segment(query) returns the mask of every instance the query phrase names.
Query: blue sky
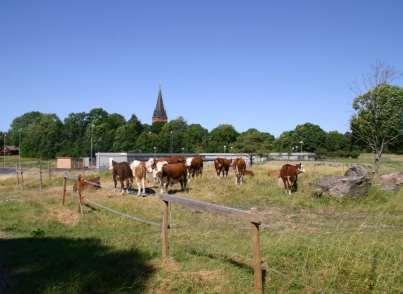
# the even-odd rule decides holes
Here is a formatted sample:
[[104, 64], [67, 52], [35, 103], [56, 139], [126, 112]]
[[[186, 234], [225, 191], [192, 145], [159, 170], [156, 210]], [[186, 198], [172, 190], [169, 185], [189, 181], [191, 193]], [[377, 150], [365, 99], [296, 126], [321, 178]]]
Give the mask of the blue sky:
[[56, 113], [62, 120], [71, 112], [89, 111], [93, 107], [101, 107], [110, 112], [118, 112], [128, 119], [133, 112], [144, 122], [150, 123], [160, 82], [169, 118], [182, 116], [190, 123], [199, 123], [210, 129], [221, 123], [232, 123], [240, 132], [252, 127], [277, 135], [307, 121], [320, 125], [324, 130], [348, 130], [353, 96], [349, 85], [367, 71], [376, 60], [381, 60], [403, 71], [403, 1], [158, 1], [82, 1], [1, 0], [0, 8], [0, 130], [8, 129], [12, 119], [26, 112], [35, 110]]

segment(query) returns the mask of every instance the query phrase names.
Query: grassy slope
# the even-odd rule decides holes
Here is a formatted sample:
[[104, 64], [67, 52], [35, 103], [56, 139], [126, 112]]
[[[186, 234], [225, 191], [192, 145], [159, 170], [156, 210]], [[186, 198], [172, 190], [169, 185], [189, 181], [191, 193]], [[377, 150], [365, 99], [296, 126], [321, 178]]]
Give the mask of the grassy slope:
[[[38, 291], [46, 293], [85, 293], [89, 292], [112, 293], [143, 292], [178, 293], [251, 293], [253, 277], [248, 264], [251, 256], [249, 225], [217, 216], [188, 210], [174, 205], [171, 210], [173, 228], [170, 233], [171, 254], [175, 259], [163, 268], [159, 262], [160, 250], [159, 229], [120, 218], [103, 211], [90, 212], [79, 218], [74, 196], [69, 196], [67, 207], [61, 207], [60, 179], [52, 182], [42, 194], [37, 193], [35, 183], [24, 191], [14, 188], [14, 182], [11, 178], [0, 183], [0, 231], [4, 238], [0, 240], [0, 262], [9, 266], [15, 280], [13, 288], [15, 293]], [[306, 164], [306, 174], [300, 177], [299, 192], [291, 197], [284, 195], [275, 178], [267, 176], [267, 170], [277, 171], [280, 162], [267, 165], [253, 167], [257, 175], [240, 188], [236, 187], [232, 176], [227, 179], [216, 179], [209, 167], [203, 177], [190, 183], [189, 197], [246, 209], [256, 206], [265, 219], [261, 237], [263, 256], [269, 268], [265, 284], [267, 290], [282, 292], [367, 292], [373, 290], [380, 292], [402, 292], [403, 278], [403, 190], [396, 194], [380, 192], [376, 186], [372, 188], [369, 197], [359, 200], [336, 200], [325, 197], [319, 199], [311, 197], [311, 182], [320, 175], [341, 174], [347, 167]], [[122, 196], [104, 190], [86, 193], [89, 198], [122, 211], [159, 222], [161, 218], [161, 205], [156, 197], [142, 198]], [[402, 157], [393, 157], [385, 167], [385, 171], [402, 170]], [[110, 177], [105, 174], [104, 185], [111, 186]]]

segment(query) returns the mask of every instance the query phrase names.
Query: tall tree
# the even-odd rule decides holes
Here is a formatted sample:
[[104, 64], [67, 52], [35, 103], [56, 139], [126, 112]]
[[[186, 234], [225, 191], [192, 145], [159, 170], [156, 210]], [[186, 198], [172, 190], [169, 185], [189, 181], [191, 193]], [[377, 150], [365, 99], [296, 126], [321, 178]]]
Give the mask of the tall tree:
[[137, 116], [133, 114], [127, 123], [117, 128], [115, 132], [115, 136], [113, 144], [113, 150], [122, 152], [123, 151], [132, 151], [136, 149], [136, 140], [143, 130], [143, 126], [139, 120], [138, 120]]
[[245, 132], [241, 133], [234, 144], [234, 151], [243, 152], [253, 154], [264, 154], [270, 152], [273, 148], [273, 144], [275, 139], [274, 136], [268, 133], [260, 132], [256, 129], [251, 128]]
[[353, 107], [355, 111], [351, 121], [351, 127], [353, 135], [357, 141], [363, 142], [374, 154], [374, 169], [377, 174], [382, 156], [386, 148], [395, 141], [399, 140], [399, 137], [403, 135], [403, 88], [389, 85], [400, 74], [391, 67], [382, 63], [377, 63], [373, 68], [372, 72], [364, 78], [363, 83], [366, 92], [356, 97], [353, 102]]
[[326, 132], [317, 125], [310, 123], [304, 123], [296, 126], [295, 130], [283, 132], [278, 139], [275, 144], [278, 151], [283, 151], [290, 152], [294, 150], [298, 152], [301, 148], [301, 143], [303, 151], [314, 152], [321, 149], [325, 149]]
[[187, 152], [202, 152], [206, 146], [207, 139], [208, 135], [208, 130], [204, 128], [199, 124], [193, 124], [189, 125], [185, 134], [185, 144]]
[[12, 123], [10, 132], [14, 145], [18, 145], [19, 133], [21, 131], [22, 143], [22, 153], [28, 156], [51, 158], [54, 157], [60, 148], [62, 139], [61, 132], [63, 125], [59, 118], [54, 114], [46, 114], [38, 112], [30, 112], [16, 118]]
[[159, 147], [162, 152], [179, 152], [186, 151], [187, 144], [186, 143], [186, 134], [188, 126], [185, 120], [181, 117], [170, 121], [163, 126], [159, 134]]
[[89, 114], [89, 119], [90, 121], [86, 131], [87, 135], [87, 142], [90, 142], [91, 135], [93, 139], [93, 152], [95, 153], [99, 151], [106, 152], [113, 151], [113, 146], [115, 135], [116, 130], [126, 123], [124, 117], [118, 113], [109, 114], [104, 110], [100, 108], [96, 108], [91, 110]]
[[228, 124], [221, 124], [210, 132], [208, 139], [208, 145], [207, 147], [209, 152], [223, 152], [224, 150], [229, 151], [230, 146], [236, 141], [239, 135], [239, 134], [232, 125]]
[[62, 139], [61, 149], [58, 153], [61, 155], [74, 156], [76, 157], [88, 155], [89, 153], [89, 143], [87, 139], [86, 129], [89, 123], [89, 118], [88, 113], [81, 112], [79, 113], [70, 113], [64, 120], [64, 124], [62, 129], [62, 133], [63, 141]]

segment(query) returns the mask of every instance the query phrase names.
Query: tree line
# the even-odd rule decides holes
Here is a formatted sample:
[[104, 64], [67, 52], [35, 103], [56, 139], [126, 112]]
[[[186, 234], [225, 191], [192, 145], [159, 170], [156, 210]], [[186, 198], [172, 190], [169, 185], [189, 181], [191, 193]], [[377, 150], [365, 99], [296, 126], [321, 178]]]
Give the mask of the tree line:
[[[222, 124], [209, 131], [200, 124], [188, 124], [182, 117], [172, 120], [167, 123], [158, 123], [151, 125], [142, 123], [134, 114], [127, 121], [122, 115], [115, 113], [110, 113], [100, 108], [95, 108], [88, 112], [71, 113], [62, 122], [56, 114], [36, 112], [28, 112], [14, 119], [7, 134], [6, 141], [7, 145], [19, 146], [21, 140], [21, 151], [24, 156], [51, 158], [58, 156], [89, 156], [92, 136], [93, 153], [100, 152], [173, 152], [177, 153], [210, 152], [240, 152], [262, 154], [275, 151], [284, 152], [303, 151], [314, 152], [322, 154], [330, 154], [335, 151], [340, 156], [354, 156], [360, 148], [354, 144], [350, 133], [343, 134], [336, 131], [326, 132], [317, 125], [310, 123], [300, 124], [293, 130], [284, 132], [276, 139], [272, 134], [252, 128], [244, 132], [238, 132], [231, 124]], [[4, 134], [0, 135], [1, 141]]]
[[[270, 152], [287, 152], [300, 151], [315, 152], [318, 156], [339, 157], [357, 157], [361, 151], [373, 152], [375, 164], [379, 161], [383, 152], [403, 153], [403, 88], [389, 84], [396, 74], [389, 66], [379, 63], [364, 82], [369, 88], [357, 95], [353, 102], [354, 113], [350, 122], [351, 131], [344, 134], [336, 131], [325, 132], [320, 126], [310, 123], [298, 124], [294, 130], [285, 131], [276, 139], [272, 134], [252, 128], [244, 132], [238, 132], [231, 124], [222, 124], [209, 131], [200, 124], [189, 124], [181, 117], [165, 123], [158, 123], [151, 125], [142, 123], [134, 113], [128, 120], [118, 113], [109, 113], [101, 108], [95, 108], [88, 112], [70, 113], [62, 122], [56, 114], [36, 112], [28, 112], [14, 119], [6, 136], [7, 145], [21, 146], [23, 156], [51, 158], [58, 156], [89, 156], [92, 142], [93, 155], [97, 152], [172, 152], [176, 153], [225, 152], [241, 152], [253, 154], [266, 154]], [[0, 146], [3, 146], [4, 133], [0, 133]]]

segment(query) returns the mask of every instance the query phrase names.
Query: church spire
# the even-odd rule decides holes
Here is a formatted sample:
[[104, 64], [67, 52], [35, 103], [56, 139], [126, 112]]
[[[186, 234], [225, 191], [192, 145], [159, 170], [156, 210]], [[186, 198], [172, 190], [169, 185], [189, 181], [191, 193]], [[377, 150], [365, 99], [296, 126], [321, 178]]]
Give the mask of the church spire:
[[153, 111], [152, 123], [161, 122], [166, 123], [168, 119], [167, 116], [164, 106], [163, 101], [161, 87], [159, 87], [159, 89], [156, 106], [154, 112]]

